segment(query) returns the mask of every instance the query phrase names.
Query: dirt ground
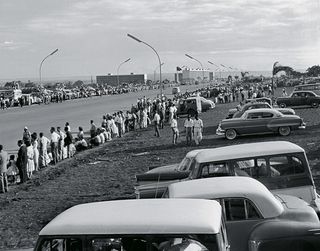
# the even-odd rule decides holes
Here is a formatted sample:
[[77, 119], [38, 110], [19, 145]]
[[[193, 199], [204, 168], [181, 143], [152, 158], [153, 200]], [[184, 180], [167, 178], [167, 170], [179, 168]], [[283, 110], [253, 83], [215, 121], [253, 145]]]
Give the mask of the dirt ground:
[[[152, 127], [126, 134], [124, 138], [114, 140], [96, 148], [77, 154], [74, 158], [61, 162], [57, 165], [40, 171], [35, 175], [33, 179], [22, 185], [10, 187], [9, 193], [0, 195], [0, 249], [28, 248], [34, 246], [39, 230], [57, 215], [71, 206], [83, 203], [117, 199], [134, 199], [134, 190], [135, 174], [147, 171], [151, 167], [179, 162], [187, 152], [197, 148], [195, 145], [187, 147], [185, 143], [185, 135], [183, 131], [183, 124], [184, 118], [179, 118], [180, 133], [179, 144], [174, 147], [171, 142], [171, 129], [167, 126], [161, 132], [161, 138], [156, 138]], [[307, 130], [295, 131], [288, 137], [282, 137], [274, 135], [245, 137], [239, 138], [231, 142], [214, 134], [218, 124], [227, 114], [228, 109], [236, 107], [236, 102], [227, 104], [217, 104], [216, 108], [201, 115], [205, 125], [204, 138], [199, 148], [208, 148], [226, 145], [262, 141], [285, 140], [298, 144], [305, 149], [314, 173], [320, 175], [319, 145], [320, 139], [320, 109], [299, 109], [295, 112], [302, 117], [307, 124]]]

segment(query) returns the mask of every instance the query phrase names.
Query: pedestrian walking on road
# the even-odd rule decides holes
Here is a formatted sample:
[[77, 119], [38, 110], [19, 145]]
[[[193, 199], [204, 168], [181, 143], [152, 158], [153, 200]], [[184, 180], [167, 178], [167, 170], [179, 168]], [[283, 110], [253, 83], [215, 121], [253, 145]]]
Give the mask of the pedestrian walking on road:
[[0, 145], [0, 190], [1, 188], [0, 193], [3, 193], [8, 192], [8, 187], [7, 170], [8, 156], [7, 152], [3, 150], [3, 146], [1, 145]]
[[188, 114], [188, 116], [184, 123], [184, 125], [186, 132], [186, 139], [187, 145], [190, 145], [192, 140], [192, 134], [193, 126], [194, 124], [190, 114]]
[[196, 113], [195, 118], [193, 122], [194, 123], [193, 127], [193, 130], [194, 138], [196, 145], [199, 145], [202, 140], [203, 121], [198, 117], [198, 113], [197, 115]]
[[18, 167], [20, 179], [20, 183], [23, 183], [27, 181], [27, 161], [28, 163], [27, 150], [26, 146], [21, 139], [20, 141], [19, 139], [18, 144], [19, 148], [18, 155], [16, 163], [17, 167]]
[[30, 143], [31, 139], [31, 134], [27, 127], [24, 127], [23, 138], [22, 138], [25, 145], [28, 140]]

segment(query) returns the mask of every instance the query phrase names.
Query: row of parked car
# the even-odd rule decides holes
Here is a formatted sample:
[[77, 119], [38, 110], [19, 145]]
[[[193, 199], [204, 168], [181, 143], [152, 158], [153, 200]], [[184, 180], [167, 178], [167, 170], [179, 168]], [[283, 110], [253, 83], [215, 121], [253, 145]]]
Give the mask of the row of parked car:
[[158, 250], [172, 250], [257, 251], [273, 250], [292, 251], [320, 250], [319, 196], [316, 191], [312, 175], [305, 152], [301, 147], [287, 141], [275, 141], [227, 146], [211, 149], [200, 149], [189, 152], [181, 162], [173, 165], [154, 168], [143, 174], [136, 175], [137, 185], [135, 189], [137, 200], [129, 200], [89, 203], [73, 207], [60, 214], [41, 230], [35, 251], [50, 250], [139, 250], [143, 251]]

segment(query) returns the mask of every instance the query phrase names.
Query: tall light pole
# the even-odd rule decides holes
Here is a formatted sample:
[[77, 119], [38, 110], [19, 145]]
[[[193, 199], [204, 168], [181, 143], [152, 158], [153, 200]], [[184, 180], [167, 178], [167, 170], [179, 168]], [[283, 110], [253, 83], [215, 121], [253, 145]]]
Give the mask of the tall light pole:
[[127, 36], [140, 43], [142, 43], [149, 47], [154, 51], [158, 58], [159, 64], [160, 79], [161, 95], [162, 95], [163, 86], [162, 85], [162, 76], [161, 65], [161, 61], [160, 57], [158, 53], [152, 46], [145, 42], [137, 38], [130, 34], [127, 34]]
[[56, 49], [48, 55], [41, 61], [39, 69], [39, 79], [40, 81], [39, 82], [41, 86], [42, 77], [41, 72], [43, 63], [46, 59], [54, 54], [59, 50], [57, 49]]
[[[155, 81], [156, 75], [156, 71], [159, 66], [159, 65], [155, 68], [154, 73], [154, 83]], [[161, 62], [161, 66], [164, 65], [164, 61], [162, 64]]]
[[132, 59], [130, 58], [128, 58], [128, 59], [119, 64], [118, 68], [117, 69], [117, 83], [118, 89], [120, 84], [119, 81], [119, 70], [121, 66], [122, 65], [126, 63]]
[[204, 82], [204, 70], [203, 66], [201, 62], [195, 58], [187, 54], [184, 55], [187, 56], [187, 57], [196, 61], [201, 65], [203, 79]]
[[[208, 63], [215, 66], [216, 67], [215, 74], [218, 68], [219, 71], [219, 66], [215, 64], [211, 61], [208, 61]], [[221, 79], [221, 75], [220, 73], [220, 77]]]

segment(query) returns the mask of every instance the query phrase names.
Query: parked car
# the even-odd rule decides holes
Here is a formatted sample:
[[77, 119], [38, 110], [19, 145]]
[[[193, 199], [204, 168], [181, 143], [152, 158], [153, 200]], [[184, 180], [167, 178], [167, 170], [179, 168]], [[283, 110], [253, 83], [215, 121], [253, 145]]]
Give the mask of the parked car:
[[215, 107], [215, 105], [213, 101], [203, 98], [205, 97], [198, 96], [194, 96], [196, 97], [189, 97], [185, 99], [181, 99], [178, 104], [177, 111], [177, 115], [182, 115], [189, 114], [193, 116], [197, 113], [205, 112], [206, 111]]
[[[266, 250], [260, 247], [249, 246], [252, 242], [260, 242], [270, 236], [270, 230], [275, 231], [271, 239], [275, 241], [281, 241], [286, 238], [296, 239], [296, 237], [300, 238], [296, 244], [308, 243], [314, 248], [310, 250], [320, 250], [320, 242], [319, 238], [313, 231], [320, 234], [319, 220], [315, 211], [302, 200], [296, 197], [292, 196], [277, 194], [272, 194], [261, 182], [249, 177], [217, 177], [205, 179], [187, 181], [171, 184], [164, 195], [164, 198], [194, 198], [214, 200], [219, 202], [226, 219], [227, 233], [230, 241], [231, 251]], [[305, 236], [301, 237], [301, 231], [305, 231]], [[297, 225], [294, 231], [291, 227]], [[275, 221], [279, 229], [274, 226]], [[278, 248], [273, 250], [284, 250]]]
[[192, 170], [190, 169], [193, 158], [203, 149], [196, 149], [198, 150], [193, 150], [187, 153], [183, 160], [179, 163], [154, 168], [150, 170], [145, 173], [136, 175], [136, 180], [135, 193], [137, 198], [154, 198], [161, 197], [164, 191], [165, 190], [150, 189], [152, 190], [144, 189], [146, 185], [150, 184], [154, 184], [155, 182], [160, 183], [165, 182], [166, 184], [179, 181], [179, 180], [187, 178]]
[[310, 106], [314, 108], [315, 108], [319, 107], [320, 101], [320, 96], [319, 96], [312, 91], [294, 91], [290, 96], [286, 97], [278, 97], [276, 101], [277, 104], [281, 107], [294, 106], [292, 107], [299, 106]]
[[229, 113], [228, 114], [227, 119], [232, 118], [239, 118], [243, 115], [245, 111], [255, 109], [265, 108], [270, 109], [275, 109], [282, 113], [282, 114], [289, 115], [295, 115], [295, 111], [291, 108], [276, 108], [272, 107], [269, 103], [265, 102], [251, 102], [245, 104], [239, 108], [229, 109]]
[[184, 199], [173, 199], [161, 200], [157, 199], [155, 200], [129, 200], [89, 203], [75, 206], [62, 213], [55, 218], [41, 230], [34, 251], [41, 251], [45, 250], [56, 251], [98, 251], [102, 250], [123, 251], [140, 251], [171, 250], [202, 250], [229, 251], [228, 239], [226, 233], [225, 222], [222, 216], [221, 207], [218, 202], [206, 200]]
[[[193, 159], [190, 168], [191, 172], [188, 178], [180, 180], [181, 181], [223, 176], [246, 176], [252, 177], [260, 181], [270, 190], [275, 193], [295, 196], [302, 199], [308, 203], [317, 213], [320, 217], [320, 199], [317, 193], [310, 167], [304, 149], [290, 142], [282, 141], [272, 141], [270, 142], [264, 142], [243, 144], [233, 145], [201, 150]], [[157, 182], [140, 187], [138, 192], [142, 194], [153, 191], [158, 191], [158, 196], [163, 195], [168, 186], [174, 182], [167, 181], [159, 183]]]
[[216, 132], [217, 135], [224, 136], [229, 140], [232, 140], [241, 135], [263, 134], [274, 133], [278, 133], [283, 136], [287, 136], [294, 130], [301, 129], [305, 129], [305, 124], [301, 118], [297, 115], [285, 115], [278, 111], [274, 109], [260, 108], [262, 109], [254, 109], [245, 111], [243, 115], [239, 118], [225, 119], [220, 122]]
[[180, 94], [181, 90], [180, 92], [180, 87], [173, 87], [172, 90], [172, 95]]

